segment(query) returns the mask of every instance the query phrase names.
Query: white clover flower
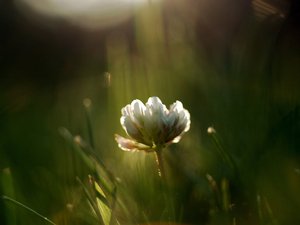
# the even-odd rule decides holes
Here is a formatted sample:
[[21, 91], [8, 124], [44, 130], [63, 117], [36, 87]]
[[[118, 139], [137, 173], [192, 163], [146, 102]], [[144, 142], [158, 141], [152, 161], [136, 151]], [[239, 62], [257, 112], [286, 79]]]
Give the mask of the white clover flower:
[[155, 151], [164, 147], [169, 144], [179, 142], [183, 134], [190, 129], [190, 113], [185, 109], [180, 101], [177, 101], [171, 105], [168, 110], [158, 97], [150, 97], [145, 105], [140, 100], [136, 99], [132, 103], [127, 105], [121, 110], [122, 114], [120, 121], [123, 128], [129, 137], [128, 139], [117, 134], [116, 133], [115, 138], [119, 146], [122, 150], [129, 151], [139, 150], [150, 151]]

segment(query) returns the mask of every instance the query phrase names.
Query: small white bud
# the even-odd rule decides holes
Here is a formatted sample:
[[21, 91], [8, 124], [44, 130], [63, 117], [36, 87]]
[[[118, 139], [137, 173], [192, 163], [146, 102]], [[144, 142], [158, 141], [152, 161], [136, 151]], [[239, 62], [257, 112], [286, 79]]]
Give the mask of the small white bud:
[[85, 98], [83, 101], [83, 103], [84, 107], [89, 108], [91, 107], [92, 102], [90, 98]]
[[215, 131], [214, 127], [210, 126], [209, 128], [208, 126], [207, 133], [210, 134], [215, 134], [216, 133], [216, 129]]

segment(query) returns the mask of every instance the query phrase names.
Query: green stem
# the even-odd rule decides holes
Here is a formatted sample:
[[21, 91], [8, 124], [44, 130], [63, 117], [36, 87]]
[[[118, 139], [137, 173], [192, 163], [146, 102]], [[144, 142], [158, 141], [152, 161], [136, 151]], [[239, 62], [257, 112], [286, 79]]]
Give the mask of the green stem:
[[168, 220], [171, 220], [176, 218], [176, 211], [174, 207], [174, 200], [172, 196], [173, 196], [171, 190], [169, 187], [166, 175], [165, 164], [163, 157], [163, 148], [157, 148], [155, 152], [156, 160], [156, 162], [158, 166], [158, 173], [161, 179], [160, 180], [160, 187], [163, 191], [163, 195], [165, 203], [165, 211], [165, 215]]
[[221, 143], [220, 138], [219, 138], [216, 133], [212, 134], [212, 138], [216, 146], [216, 148], [224, 162], [231, 168], [235, 175], [239, 179], [238, 169], [237, 165], [235, 161], [229, 152], [224, 149], [222, 144]]
[[95, 146], [93, 133], [92, 124], [90, 112], [90, 106], [89, 104], [85, 104], [85, 113], [87, 124], [87, 129], [90, 145], [93, 148], [91, 149], [95, 149]]
[[158, 173], [160, 177], [164, 180], [166, 179], [165, 172], [164, 164], [162, 154], [162, 149], [157, 149], [155, 152], [156, 160], [158, 167]]

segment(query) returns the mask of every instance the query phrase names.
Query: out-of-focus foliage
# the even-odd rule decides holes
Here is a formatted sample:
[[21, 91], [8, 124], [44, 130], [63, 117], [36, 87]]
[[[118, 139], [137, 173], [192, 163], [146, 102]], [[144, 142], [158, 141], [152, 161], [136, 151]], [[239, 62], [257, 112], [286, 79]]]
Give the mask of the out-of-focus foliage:
[[[34, 8], [11, 1], [1, 1], [0, 7], [0, 146], [1, 192], [25, 204], [59, 224], [97, 224], [78, 179], [87, 184], [91, 169], [61, 134], [59, 127], [66, 127], [74, 136], [80, 135], [84, 141], [93, 147], [97, 156], [118, 180], [124, 208], [117, 208], [115, 213], [120, 217], [120, 224], [141, 224], [149, 221], [174, 220], [192, 224], [295, 224], [300, 220], [298, 210], [300, 206], [300, 172], [299, 151], [300, 147], [299, 84], [300, 59], [299, 4], [296, 0], [286, 1], [249, 1], [227, 0], [177, 1], [148, 1], [127, 11], [126, 17], [113, 25], [87, 28], [67, 18], [45, 15]], [[121, 107], [137, 98], [145, 101], [150, 96], [159, 96], [166, 105], [181, 100], [191, 115], [191, 129], [178, 145], [169, 147], [164, 153], [168, 175], [168, 191], [162, 188], [157, 173], [154, 156], [146, 153], [123, 153], [114, 141], [114, 134], [123, 132], [119, 122]], [[41, 219], [7, 202], [0, 201], [1, 224], [46, 224]], [[220, 146], [222, 151], [230, 155], [236, 164], [237, 175], [217, 151]], [[207, 132], [209, 125], [215, 128], [219, 146]], [[90, 110], [86, 111], [82, 103], [85, 98], [91, 99], [92, 103]], [[166, 191], [174, 198], [166, 198]], [[114, 15], [114, 10], [106, 13]]]

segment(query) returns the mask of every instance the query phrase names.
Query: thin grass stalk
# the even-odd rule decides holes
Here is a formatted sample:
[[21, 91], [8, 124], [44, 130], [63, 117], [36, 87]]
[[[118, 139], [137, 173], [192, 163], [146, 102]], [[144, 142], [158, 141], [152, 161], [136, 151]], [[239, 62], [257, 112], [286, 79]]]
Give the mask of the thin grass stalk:
[[266, 210], [268, 214], [271, 221], [271, 224], [274, 225], [278, 225], [278, 223], [275, 217], [272, 209], [269, 203], [269, 202], [265, 196], [263, 199], [265, 204]]
[[221, 182], [222, 197], [222, 201], [223, 209], [225, 212], [229, 212], [231, 203], [231, 197], [229, 191], [229, 181], [225, 178], [223, 178]]
[[[13, 179], [10, 168], [6, 168], [4, 169], [3, 169], [1, 174], [0, 175], [0, 191], [2, 188], [2, 193], [7, 196], [11, 196], [13, 199], [15, 196], [15, 192], [14, 188]], [[11, 207], [8, 205], [6, 205], [5, 209], [2, 213], [4, 214], [6, 219], [7, 225], [16, 225], [17, 223], [16, 216], [16, 212], [15, 207]]]
[[113, 184], [116, 180], [114, 176], [110, 170], [106, 167], [104, 163], [98, 155], [95, 150], [94, 134], [93, 133], [91, 114], [91, 109], [92, 103], [90, 99], [89, 98], [85, 98], [87, 99], [84, 99], [83, 103], [85, 111], [86, 120], [88, 133], [89, 143], [91, 144], [87, 145], [79, 145], [81, 146], [83, 150], [87, 150], [90, 155], [95, 159], [105, 172], [107, 176]]
[[117, 202], [116, 193], [117, 195], [117, 187], [115, 187], [112, 194], [112, 198], [111, 209], [111, 216], [109, 225], [113, 225], [114, 224], [113, 222], [117, 220], [115, 216], [115, 209]]
[[83, 100], [83, 103], [85, 111], [85, 115], [87, 124], [87, 128], [89, 140], [90, 146], [91, 144], [92, 149], [95, 149], [95, 146], [93, 132], [91, 119], [90, 112], [92, 102], [91, 101], [89, 98], [87, 98]]
[[214, 143], [219, 154], [223, 160], [232, 170], [237, 178], [239, 179], [239, 176], [238, 167], [235, 161], [229, 152], [225, 150], [222, 144], [220, 139], [216, 133], [217, 132], [214, 132], [210, 134]]
[[206, 174], [206, 177], [210, 186], [211, 189], [214, 195], [214, 197], [216, 206], [220, 211], [222, 208], [222, 197], [218, 186], [216, 181], [215, 180], [210, 174]]
[[84, 144], [82, 140], [78, 143], [80, 147], [80, 148], [94, 159], [98, 164], [105, 172], [107, 176], [113, 184], [116, 180], [116, 179], [112, 172], [109, 170], [101, 159], [96, 153], [92, 146], [90, 146], [85, 143]]
[[263, 215], [263, 211], [262, 206], [261, 197], [258, 193], [256, 198], [257, 200], [257, 207], [259, 220], [259, 224], [262, 225], [264, 224]]
[[70, 146], [70, 148], [76, 152], [88, 167], [91, 171], [94, 176], [98, 178], [97, 179], [101, 188], [111, 195], [111, 188], [109, 188], [107, 184], [103, 180], [102, 175], [101, 177], [97, 168], [99, 166], [101, 167], [114, 186], [115, 186], [116, 179], [115, 178], [113, 174], [109, 171], [101, 160], [97, 157], [95, 153], [81, 138], [82, 137], [76, 136], [74, 137], [70, 132], [70, 131], [65, 128], [60, 128], [59, 130], [61, 134]]
[[168, 220], [174, 220], [177, 215], [176, 213], [176, 209], [174, 207], [174, 199], [172, 198], [172, 194], [167, 182], [167, 178], [166, 174], [165, 163], [163, 157], [163, 148], [160, 148], [158, 147], [155, 152], [156, 161], [158, 168], [158, 174], [161, 178], [161, 188], [164, 189], [163, 195], [166, 205], [166, 207], [165, 212]]
[[105, 225], [105, 224], [101, 215], [98, 208], [96, 202], [92, 199], [96, 199], [97, 198], [92, 198], [95, 196], [91, 196], [89, 190], [87, 188], [80, 179], [78, 176], [76, 179], [82, 187], [85, 194], [95, 213], [100, 223], [100, 225]]
[[46, 217], [29, 207], [20, 202], [9, 197], [4, 195], [3, 197], [2, 195], [2, 199], [10, 202], [30, 212], [40, 218], [53, 225], [57, 225], [55, 223]]

